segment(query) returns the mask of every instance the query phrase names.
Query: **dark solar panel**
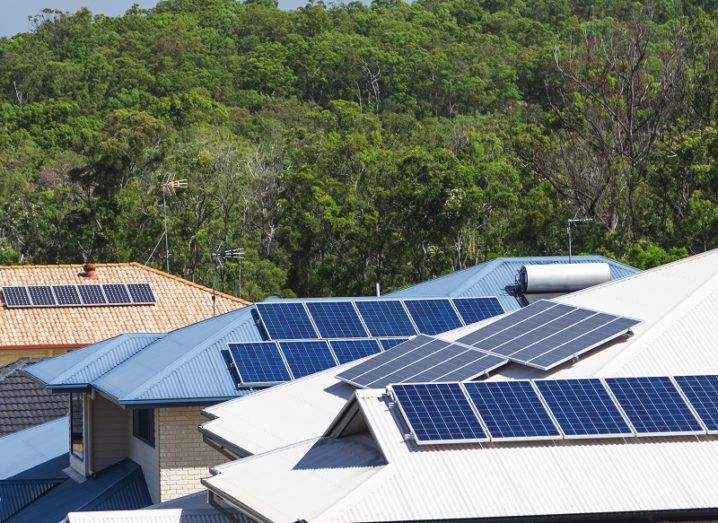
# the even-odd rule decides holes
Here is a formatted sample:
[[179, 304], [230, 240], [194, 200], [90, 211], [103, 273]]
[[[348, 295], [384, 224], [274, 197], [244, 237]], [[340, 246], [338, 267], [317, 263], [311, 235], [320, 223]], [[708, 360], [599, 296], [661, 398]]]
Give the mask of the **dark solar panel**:
[[31, 303], [27, 289], [25, 286], [7, 286], [3, 288], [3, 295], [4, 301], [7, 307], [11, 308], [26, 307], [30, 307]]
[[337, 364], [328, 346], [326, 341], [314, 340], [316, 341], [287, 341], [279, 342], [280, 347], [295, 379], [336, 366]]
[[53, 291], [57, 300], [58, 305], [63, 306], [76, 306], [82, 304], [78, 290], [76, 285], [57, 285], [53, 287]]
[[28, 290], [32, 303], [36, 307], [50, 307], [58, 305], [50, 287], [51, 286], [43, 285], [41, 286], [29, 286]]
[[431, 300], [405, 300], [404, 302], [419, 331], [424, 334], [432, 335], [450, 331], [463, 325], [448, 299], [433, 299]]
[[152, 304], [156, 303], [156, 298], [149, 283], [133, 283], [131, 284], [127, 284], [127, 288], [134, 304]]
[[370, 301], [358, 300], [355, 303], [369, 331], [371, 336], [379, 337], [404, 336], [412, 336], [416, 334], [416, 330], [413, 325], [401, 302], [389, 300], [378, 301]]
[[382, 349], [387, 350], [392, 348], [408, 340], [405, 338], [385, 338], [379, 340], [381, 345]]
[[325, 302], [307, 302], [306, 305], [319, 332], [321, 338], [362, 338], [368, 336], [354, 307], [350, 301], [334, 302], [323, 301]]
[[86, 305], [103, 305], [107, 303], [106, 299], [103, 293], [100, 285], [89, 284], [87, 285], [79, 285], [78, 289], [83, 302]]
[[499, 315], [505, 313], [497, 299], [493, 297], [483, 297], [481, 298], [454, 298], [452, 301], [464, 322], [467, 325], [481, 321], [487, 318]]
[[710, 433], [714, 433], [718, 432], [718, 376], [714, 375], [703, 375], [699, 376], [678, 376], [675, 379], [681, 389]]
[[515, 329], [522, 322], [528, 320], [544, 311], [556, 306], [555, 303], [545, 300], [541, 300], [526, 307], [513, 312], [502, 318], [498, 319], [490, 324], [474, 331], [458, 339], [457, 341], [469, 345], [476, 345], [480, 342], [497, 334], [507, 329]]
[[228, 346], [242, 385], [250, 386], [267, 385], [291, 380], [290, 374], [275, 343], [276, 342], [258, 342], [254, 343], [230, 343]]
[[480, 423], [465, 396], [459, 384], [405, 384], [392, 386], [394, 395], [411, 431], [416, 439], [417, 443], [438, 443], [442, 442], [453, 443], [464, 441], [484, 441], [488, 439]]
[[380, 353], [380, 348], [378, 342], [372, 339], [367, 339], [363, 340], [331, 340], [330, 344], [339, 364], [343, 364], [352, 361], [363, 358], [370, 355]]
[[609, 378], [605, 380], [638, 434], [683, 433], [687, 434], [704, 433], [702, 427], [671, 381], [669, 377], [635, 377], [631, 378]]
[[124, 284], [103, 284], [102, 286], [107, 299], [108, 304], [128, 304], [132, 302], [129, 292]]
[[560, 438], [561, 434], [551, 419], [549, 414], [529, 381], [503, 381], [499, 382], [468, 382], [463, 384], [479, 414], [484, 422], [492, 439], [514, 440], [527, 439], [543, 439]]
[[258, 311], [264, 326], [270, 339], [278, 340], [299, 339], [313, 339], [318, 337], [306, 311], [302, 303], [294, 302], [284, 303], [260, 303], [256, 305]]
[[600, 379], [577, 379], [573, 380], [535, 380], [534, 382], [560, 427], [566, 437], [585, 437], [632, 436], [633, 432], [627, 423]]

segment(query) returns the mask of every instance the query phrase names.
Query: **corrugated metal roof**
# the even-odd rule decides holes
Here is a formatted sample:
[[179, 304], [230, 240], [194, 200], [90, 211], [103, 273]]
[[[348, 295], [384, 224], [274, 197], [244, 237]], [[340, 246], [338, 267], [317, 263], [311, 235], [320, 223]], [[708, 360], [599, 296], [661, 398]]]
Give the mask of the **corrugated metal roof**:
[[[568, 257], [560, 256], [551, 257], [529, 257], [499, 258], [486, 262], [388, 294], [393, 297], [424, 297], [435, 296], [466, 297], [497, 296], [505, 311], [517, 310], [522, 306], [514, 294], [515, 278], [521, 267], [528, 264], [565, 264], [569, 263]], [[572, 257], [572, 263], [591, 263], [602, 262], [610, 265], [612, 279], [616, 280], [637, 273], [637, 269], [608, 258], [601, 256], [576, 256]]]
[[0, 521], [5, 521], [51, 489], [63, 481], [58, 479], [56, 480], [4, 480], [0, 481]]
[[[0, 438], [0, 480], [13, 477], [35, 467], [40, 466], [48, 461], [66, 455], [68, 451], [68, 442], [69, 424], [68, 417], [64, 417], [11, 434]], [[43, 478], [47, 479], [49, 476], [45, 474]]]

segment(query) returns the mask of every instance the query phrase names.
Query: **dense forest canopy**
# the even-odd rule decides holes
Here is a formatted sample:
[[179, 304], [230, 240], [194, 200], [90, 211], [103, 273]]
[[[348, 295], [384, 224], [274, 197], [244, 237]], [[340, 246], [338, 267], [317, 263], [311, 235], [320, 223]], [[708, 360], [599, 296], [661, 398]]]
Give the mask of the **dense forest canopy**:
[[394, 0], [328, 5], [314, 1], [295, 11], [278, 10], [275, 0], [166, 0], [149, 11], [135, 7], [119, 18], [46, 10], [33, 19], [35, 31], [0, 40], [0, 263], [66, 263], [137, 260], [164, 267], [162, 179], [187, 179], [188, 187], [167, 195], [170, 271], [207, 284], [217, 275], [220, 287], [235, 293], [239, 264], [229, 262], [213, 272], [210, 252], [219, 245], [244, 249], [242, 296], [257, 300], [269, 294], [326, 295], [371, 294], [377, 281], [385, 291], [498, 256], [567, 254], [566, 219], [579, 216], [594, 219], [575, 228], [574, 252], [602, 253], [644, 268], [718, 246], [718, 105], [718, 15], [714, 1], [420, 0], [410, 3]]

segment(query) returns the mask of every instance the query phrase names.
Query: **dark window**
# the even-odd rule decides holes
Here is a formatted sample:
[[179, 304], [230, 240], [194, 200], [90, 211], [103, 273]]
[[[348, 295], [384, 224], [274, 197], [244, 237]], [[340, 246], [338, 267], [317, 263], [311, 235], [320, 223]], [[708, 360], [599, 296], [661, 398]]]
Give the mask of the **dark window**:
[[154, 447], [155, 442], [154, 409], [135, 409], [133, 412], [133, 435], [148, 444]]
[[71, 437], [71, 446], [72, 454], [80, 459], [84, 459], [84, 445], [83, 422], [83, 396], [79, 394], [70, 394], [70, 415]]

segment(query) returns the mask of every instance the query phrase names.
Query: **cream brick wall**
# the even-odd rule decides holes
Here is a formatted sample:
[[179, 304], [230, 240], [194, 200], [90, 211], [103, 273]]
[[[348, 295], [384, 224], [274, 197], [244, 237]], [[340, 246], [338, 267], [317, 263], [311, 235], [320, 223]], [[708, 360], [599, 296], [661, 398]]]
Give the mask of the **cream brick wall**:
[[158, 446], [160, 462], [160, 496], [162, 502], [202, 490], [200, 479], [209, 476], [209, 467], [227, 462], [227, 458], [203, 442], [202, 437], [198, 430], [198, 426], [207, 420], [200, 413], [201, 407], [175, 407], [157, 409], [159, 423]]

